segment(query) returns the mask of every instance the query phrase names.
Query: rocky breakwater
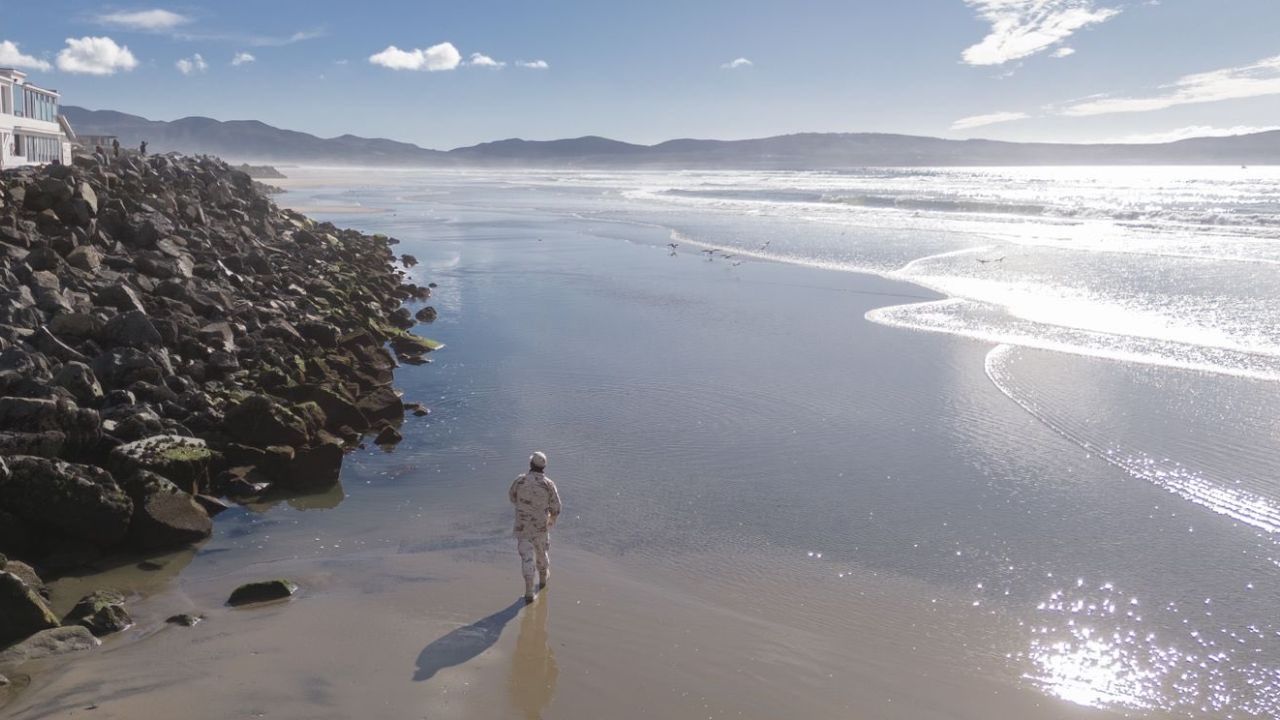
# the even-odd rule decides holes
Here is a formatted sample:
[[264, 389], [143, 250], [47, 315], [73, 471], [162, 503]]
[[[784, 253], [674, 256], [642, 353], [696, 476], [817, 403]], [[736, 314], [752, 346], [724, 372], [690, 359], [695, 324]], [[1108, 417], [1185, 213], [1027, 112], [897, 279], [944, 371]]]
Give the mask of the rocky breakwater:
[[0, 647], [74, 623], [98, 635], [128, 626], [119, 595], [97, 593], [61, 620], [50, 611], [41, 580], [121, 552], [152, 551], [197, 542], [211, 533], [211, 515], [234, 501], [270, 494], [318, 491], [336, 484], [345, 451], [403, 421], [405, 408], [390, 384], [397, 359], [417, 363], [439, 345], [406, 332], [414, 324], [403, 303], [430, 295], [396, 268], [389, 238], [344, 230], [274, 206], [246, 174], [210, 157], [133, 156], [115, 160], [79, 156], [73, 165], [11, 170], [0, 175], [0, 554]]

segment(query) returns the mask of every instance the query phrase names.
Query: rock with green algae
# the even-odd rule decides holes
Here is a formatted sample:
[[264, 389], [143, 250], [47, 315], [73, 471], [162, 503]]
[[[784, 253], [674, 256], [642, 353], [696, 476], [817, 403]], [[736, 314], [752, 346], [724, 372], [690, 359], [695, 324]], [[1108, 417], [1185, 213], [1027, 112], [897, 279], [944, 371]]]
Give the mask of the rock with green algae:
[[111, 452], [109, 462], [111, 470], [119, 478], [128, 477], [140, 470], [151, 471], [166, 478], [178, 487], [190, 493], [197, 493], [207, 486], [209, 478], [209, 467], [215, 456], [204, 439], [174, 435], [158, 435], [131, 442], [114, 448]]
[[0, 645], [23, 639], [42, 630], [58, 627], [60, 623], [38, 592], [29, 586], [17, 575], [7, 572], [0, 572]]
[[234, 606], [238, 606], [284, 599], [292, 596], [298, 589], [298, 585], [288, 580], [280, 579], [248, 583], [240, 586], [230, 595], [227, 604]]
[[86, 627], [96, 638], [122, 631], [133, 624], [132, 618], [124, 607], [125, 597], [116, 591], [101, 590], [89, 594], [82, 598], [64, 619], [64, 625], [78, 625]]

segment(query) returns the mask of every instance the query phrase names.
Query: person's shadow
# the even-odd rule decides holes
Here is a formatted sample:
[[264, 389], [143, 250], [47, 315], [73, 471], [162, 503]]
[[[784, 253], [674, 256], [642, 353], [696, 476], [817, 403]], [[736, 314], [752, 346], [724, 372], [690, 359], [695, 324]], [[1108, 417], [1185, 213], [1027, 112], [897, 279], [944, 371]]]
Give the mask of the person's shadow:
[[519, 598], [509, 606], [471, 624], [454, 630], [430, 643], [422, 650], [417, 659], [417, 668], [412, 680], [421, 682], [430, 679], [441, 670], [462, 664], [476, 657], [496, 643], [507, 623], [516, 616], [525, 605], [523, 598]]

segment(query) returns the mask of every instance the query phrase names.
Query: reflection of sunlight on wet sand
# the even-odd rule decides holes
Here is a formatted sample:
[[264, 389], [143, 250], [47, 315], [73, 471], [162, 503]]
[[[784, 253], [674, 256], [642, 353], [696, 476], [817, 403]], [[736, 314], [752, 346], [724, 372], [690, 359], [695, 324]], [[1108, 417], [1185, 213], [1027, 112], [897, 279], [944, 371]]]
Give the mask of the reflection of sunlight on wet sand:
[[511, 670], [508, 680], [508, 694], [512, 705], [525, 720], [539, 720], [554, 698], [559, 671], [547, 632], [547, 621], [549, 600], [544, 590], [532, 607], [527, 608], [521, 622], [520, 631], [512, 658]]
[[1130, 665], [1131, 658], [1127, 658], [1121, 649], [1092, 638], [1081, 643], [1062, 641], [1042, 648], [1032, 656], [1042, 674], [1027, 677], [1042, 684], [1047, 691], [1065, 700], [1089, 707], [1104, 707], [1112, 705], [1134, 708], [1146, 708], [1150, 705], [1142, 699], [1145, 684], [1154, 680], [1154, 673], [1145, 673]]
[[1031, 628], [1032, 638], [1024, 657], [1033, 668], [1023, 676], [1056, 697], [1091, 708], [1181, 711], [1192, 716], [1207, 712], [1226, 713], [1226, 717], [1277, 717], [1280, 709], [1280, 669], [1261, 661], [1277, 635], [1273, 627], [1250, 626], [1242, 630], [1212, 626], [1211, 598], [1198, 607], [1171, 603], [1158, 612], [1182, 616], [1181, 630], [1155, 630], [1137, 598], [1121, 594], [1111, 582], [1092, 587], [1079, 578], [1073, 586], [1057, 590], [1036, 608], [1048, 617]]

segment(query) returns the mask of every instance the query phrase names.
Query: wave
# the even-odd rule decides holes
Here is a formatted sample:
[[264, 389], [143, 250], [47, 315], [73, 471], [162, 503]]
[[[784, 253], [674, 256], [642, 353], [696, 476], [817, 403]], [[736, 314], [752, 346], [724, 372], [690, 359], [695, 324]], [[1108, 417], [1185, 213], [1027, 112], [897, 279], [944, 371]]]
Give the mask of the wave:
[[1280, 231], [1280, 214], [1275, 211], [1274, 201], [1250, 202], [1237, 201], [1231, 206], [1204, 200], [1172, 200], [1160, 207], [1135, 207], [1116, 204], [1109, 198], [1067, 198], [1060, 202], [1030, 202], [1007, 198], [967, 197], [934, 197], [906, 193], [842, 192], [829, 189], [788, 188], [775, 186], [747, 188], [717, 184], [711, 187], [670, 187], [645, 193], [658, 197], [747, 203], [812, 204], [875, 210], [897, 210], [909, 213], [1012, 216], [1044, 221], [1109, 221], [1130, 229], [1158, 231], [1181, 227], [1200, 228], [1245, 228]]
[[1268, 533], [1280, 533], [1280, 507], [1274, 499], [1255, 493], [1230, 487], [1228, 481], [1168, 458], [1160, 458], [1142, 450], [1122, 443], [1095, 422], [1072, 420], [1060, 403], [1046, 401], [1034, 387], [1024, 387], [1014, 369], [1019, 350], [1012, 345], [1000, 344], [986, 355], [985, 368], [987, 376], [1000, 391], [1045, 425], [1063, 437], [1135, 478], [1150, 483], [1184, 499]]
[[890, 306], [871, 310], [864, 316], [871, 321], [900, 328], [957, 335], [1001, 345], [1011, 345], [1113, 360], [1207, 372], [1268, 381], [1280, 381], [1280, 355], [1255, 352], [1155, 338], [1108, 333], [1039, 323], [1009, 315], [996, 306], [972, 300], [950, 298], [931, 302]]

